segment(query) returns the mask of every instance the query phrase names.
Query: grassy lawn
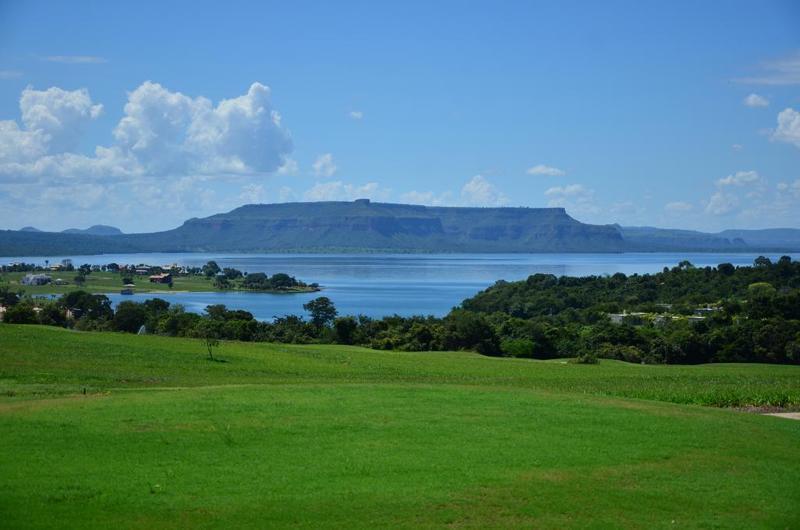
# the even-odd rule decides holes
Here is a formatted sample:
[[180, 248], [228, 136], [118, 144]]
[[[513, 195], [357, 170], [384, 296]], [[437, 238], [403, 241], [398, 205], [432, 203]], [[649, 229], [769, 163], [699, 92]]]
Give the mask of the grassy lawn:
[[[79, 289], [89, 292], [101, 294], [118, 292], [123, 288], [122, 277], [131, 278], [135, 286], [134, 292], [139, 293], [202, 292], [217, 292], [222, 290], [215, 287], [212, 280], [202, 275], [174, 276], [172, 288], [165, 284], [151, 283], [147, 276], [112, 273], [108, 272], [93, 272], [86, 277], [85, 285], [79, 287], [74, 282], [77, 271], [72, 272], [57, 272], [47, 273], [54, 279], [62, 279], [70, 283], [66, 285], [58, 285], [52, 284], [37, 286], [23, 285], [19, 282], [27, 273], [18, 272], [0, 273], [0, 285], [8, 285], [13, 291], [22, 290], [29, 295], [41, 295], [62, 294]], [[294, 288], [275, 292], [312, 292], [313, 288]]]
[[800, 367], [755, 365], [643, 366], [607, 361], [594, 366], [480, 357], [470, 353], [397, 353], [349, 347], [224, 343], [216, 354], [227, 362], [208, 362], [198, 341], [105, 333], [81, 333], [46, 327], [0, 325], [0, 527], [128, 528], [263, 527], [599, 527], [763, 527], [790, 528], [800, 526], [800, 422], [697, 405], [780, 404], [789, 408], [800, 407]]

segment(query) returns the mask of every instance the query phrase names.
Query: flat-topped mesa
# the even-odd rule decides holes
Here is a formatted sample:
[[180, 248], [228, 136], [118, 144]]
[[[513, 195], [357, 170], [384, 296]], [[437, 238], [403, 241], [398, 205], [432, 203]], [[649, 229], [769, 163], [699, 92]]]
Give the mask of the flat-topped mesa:
[[614, 252], [623, 250], [623, 241], [618, 229], [612, 226], [588, 225], [571, 218], [563, 208], [496, 207], [439, 207], [373, 202], [365, 198], [350, 202], [337, 201], [306, 203], [255, 204], [242, 206], [231, 211], [201, 219], [191, 219], [175, 230], [149, 235], [159, 241], [160, 248], [172, 241], [174, 250], [240, 251], [357, 250], [373, 251], [436, 252]]
[[[684, 230], [585, 224], [571, 217], [564, 208], [495, 207], [444, 207], [372, 202], [368, 198], [351, 201], [244, 205], [229, 212], [202, 218], [192, 218], [176, 229], [157, 233], [109, 234], [108, 227], [94, 227], [78, 234], [25, 231], [0, 231], [0, 256], [32, 256], [140, 252], [357, 252], [510, 252], [531, 252], [714, 251], [795, 252], [800, 250], [800, 229], [731, 230], [714, 234]], [[99, 230], [106, 236], [86, 233]]]

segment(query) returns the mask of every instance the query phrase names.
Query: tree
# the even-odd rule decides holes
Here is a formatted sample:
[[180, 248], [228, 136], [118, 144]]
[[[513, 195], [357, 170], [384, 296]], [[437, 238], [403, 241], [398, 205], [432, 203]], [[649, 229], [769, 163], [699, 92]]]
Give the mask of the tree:
[[762, 256], [758, 256], [754, 261], [754, 266], [757, 267], [762, 268], [769, 267], [772, 263], [770, 259], [766, 257]]
[[208, 277], [212, 277], [221, 271], [220, 267], [218, 265], [215, 261], [210, 261], [205, 264], [202, 269], [204, 275]]
[[338, 344], [353, 344], [354, 340], [354, 336], [358, 327], [358, 323], [354, 317], [350, 316], [335, 318], [334, 325], [335, 339]]
[[223, 272], [227, 280], [234, 280], [242, 278], [243, 274], [240, 270], [233, 268], [223, 268], [222, 272]]
[[270, 278], [270, 282], [273, 288], [278, 289], [294, 287], [297, 283], [296, 279], [284, 273], [276, 273]]
[[330, 323], [336, 317], [338, 313], [332, 301], [327, 297], [318, 297], [303, 305], [304, 310], [310, 313], [312, 323], [318, 328], [324, 327]]
[[475, 313], [461, 309], [457, 309], [451, 312], [445, 319], [445, 348], [454, 350], [471, 349], [485, 355], [497, 356], [501, 353], [499, 340], [493, 328], [484, 315]]
[[124, 301], [119, 303], [116, 309], [113, 320], [115, 330], [132, 333], [136, 333], [146, 321], [147, 317], [146, 307], [141, 304], [130, 301]]
[[213, 349], [220, 345], [220, 326], [218, 322], [209, 318], [204, 318], [198, 322], [195, 333], [207, 350], [209, 360], [216, 360], [213, 355]]
[[213, 283], [214, 287], [221, 290], [225, 290], [229, 289], [233, 286], [230, 281], [227, 277], [223, 276], [218, 276], [214, 278]]
[[82, 287], [85, 283], [85, 277], [83, 274], [79, 274], [74, 277], [74, 282], [78, 287]]
[[6, 286], [0, 286], [0, 305], [8, 307], [15, 305], [20, 301], [20, 297], [17, 293], [12, 291]]
[[93, 295], [84, 291], [73, 291], [62, 296], [60, 300], [64, 307], [79, 311], [82, 316], [95, 320], [113, 318], [113, 311], [111, 307], [111, 303], [107, 296], [103, 295]]
[[22, 302], [10, 307], [7, 310], [4, 317], [4, 321], [11, 324], [35, 324], [37, 321], [37, 316], [32, 305], [26, 302]]

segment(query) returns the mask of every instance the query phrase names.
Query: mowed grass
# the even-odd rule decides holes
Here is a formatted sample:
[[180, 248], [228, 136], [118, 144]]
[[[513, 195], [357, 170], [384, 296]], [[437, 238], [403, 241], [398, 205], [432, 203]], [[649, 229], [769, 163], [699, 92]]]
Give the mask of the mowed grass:
[[45, 327], [0, 325], [0, 527], [126, 528], [247, 527], [359, 528], [364, 527], [628, 527], [761, 527], [790, 528], [800, 526], [800, 422], [684, 403], [714, 402], [727, 395], [740, 404], [777, 396], [788, 404], [799, 404], [800, 368], [787, 366], [733, 365], [687, 367], [630, 365], [609, 361], [593, 366], [488, 358], [466, 353], [395, 353], [347, 347], [224, 343], [216, 354], [227, 362], [208, 362], [198, 341], [104, 333], [80, 333]]
[[52, 284], [34, 286], [21, 284], [21, 281], [27, 273], [21, 272], [4, 273], [0, 275], [0, 285], [6, 285], [14, 291], [22, 290], [26, 294], [34, 296], [49, 295], [61, 295], [78, 289], [93, 293], [105, 294], [119, 292], [124, 288], [123, 278], [131, 279], [135, 285], [134, 292], [140, 293], [149, 292], [155, 293], [162, 292], [206, 292], [219, 291], [214, 286], [212, 280], [200, 275], [182, 276], [175, 276], [172, 288], [165, 284], [151, 283], [148, 275], [123, 274], [108, 272], [93, 272], [85, 277], [85, 283], [81, 286], [75, 285], [74, 278], [78, 275], [77, 271], [67, 272], [61, 271], [46, 273], [54, 279], [61, 279], [67, 281], [68, 285], [58, 285]]

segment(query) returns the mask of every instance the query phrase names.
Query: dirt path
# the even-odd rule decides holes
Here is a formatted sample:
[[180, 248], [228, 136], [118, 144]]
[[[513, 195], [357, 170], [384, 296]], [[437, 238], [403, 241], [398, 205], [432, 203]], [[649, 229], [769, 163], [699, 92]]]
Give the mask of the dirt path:
[[766, 415], [779, 417], [796, 420], [800, 420], [800, 412], [788, 412], [786, 413], [767, 413]]

